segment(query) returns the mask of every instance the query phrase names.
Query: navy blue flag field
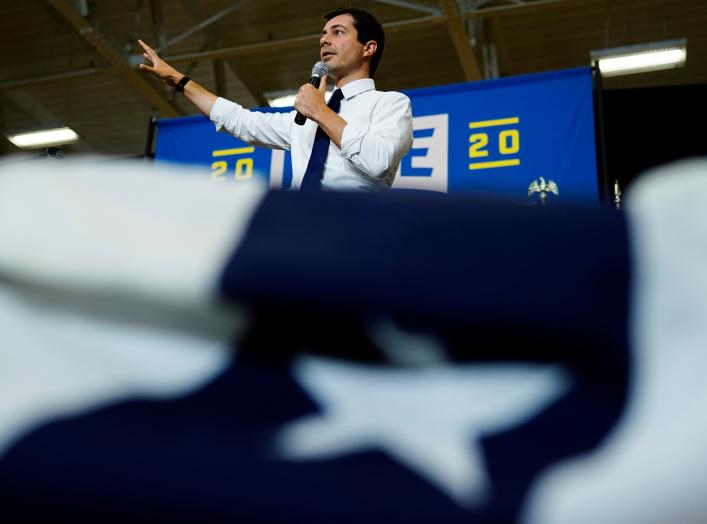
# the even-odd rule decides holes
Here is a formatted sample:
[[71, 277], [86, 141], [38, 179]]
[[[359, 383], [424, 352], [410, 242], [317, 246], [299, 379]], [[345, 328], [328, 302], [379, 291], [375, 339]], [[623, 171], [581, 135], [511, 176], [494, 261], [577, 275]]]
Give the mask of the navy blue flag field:
[[705, 248], [707, 217], [695, 195], [706, 192], [704, 162], [671, 166], [642, 180], [628, 200], [627, 213], [581, 206], [528, 206], [431, 193], [396, 191], [383, 195], [269, 192], [257, 187], [223, 186], [150, 166], [94, 161], [25, 164], [0, 171], [0, 316], [6, 341], [0, 349], [0, 504], [4, 515], [23, 519], [284, 522], [700, 522], [707, 514], [703, 484], [707, 454], [700, 443], [707, 434], [700, 405], [707, 395], [700, 366], [705, 362]]

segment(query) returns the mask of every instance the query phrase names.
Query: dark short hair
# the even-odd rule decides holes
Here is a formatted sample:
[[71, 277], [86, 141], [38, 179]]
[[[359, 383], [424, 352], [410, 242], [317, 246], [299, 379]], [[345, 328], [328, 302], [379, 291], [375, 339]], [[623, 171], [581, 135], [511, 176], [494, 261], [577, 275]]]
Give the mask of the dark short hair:
[[358, 42], [364, 44], [372, 40], [377, 42], [377, 50], [371, 58], [370, 67], [370, 74], [372, 78], [377, 69], [382, 56], [385, 44], [385, 34], [382, 26], [374, 16], [369, 12], [362, 9], [340, 7], [329, 12], [324, 15], [324, 19], [328, 21], [337, 16], [345, 14], [352, 16], [354, 24], [358, 34]]

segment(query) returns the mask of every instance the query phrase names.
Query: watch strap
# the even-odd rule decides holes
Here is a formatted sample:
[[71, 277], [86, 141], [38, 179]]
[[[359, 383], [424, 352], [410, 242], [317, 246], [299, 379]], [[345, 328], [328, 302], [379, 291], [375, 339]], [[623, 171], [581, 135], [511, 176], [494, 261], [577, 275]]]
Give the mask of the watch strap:
[[175, 87], [176, 92], [183, 92], [184, 90], [185, 85], [191, 80], [189, 76], [185, 75], [182, 78]]

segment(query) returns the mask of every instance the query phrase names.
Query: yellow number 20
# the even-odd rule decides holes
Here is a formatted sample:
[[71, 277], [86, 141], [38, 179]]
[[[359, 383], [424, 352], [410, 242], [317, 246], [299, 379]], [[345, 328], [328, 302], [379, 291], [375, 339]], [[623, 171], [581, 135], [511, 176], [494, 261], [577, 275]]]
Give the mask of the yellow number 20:
[[237, 161], [235, 167], [235, 176], [236, 180], [243, 180], [251, 178], [253, 171], [253, 167], [254, 163], [252, 158], [243, 158], [238, 160]]
[[477, 133], [469, 135], [469, 141], [471, 144], [469, 147], [469, 158], [487, 157], [489, 153], [484, 149], [488, 144], [488, 135], [485, 133]]
[[513, 129], [502, 131], [499, 135], [499, 152], [504, 155], [514, 154], [518, 152], [520, 148], [519, 139], [519, 133], [517, 129]]
[[212, 180], [224, 181], [226, 179], [223, 175], [227, 169], [227, 161], [217, 161], [212, 163], [211, 167], [212, 171], [211, 176]]

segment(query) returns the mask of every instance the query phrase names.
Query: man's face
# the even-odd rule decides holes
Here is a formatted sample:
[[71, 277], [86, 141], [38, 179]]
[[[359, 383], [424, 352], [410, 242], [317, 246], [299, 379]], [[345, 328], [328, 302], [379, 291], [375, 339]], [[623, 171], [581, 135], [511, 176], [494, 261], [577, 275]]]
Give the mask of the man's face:
[[366, 45], [357, 42], [358, 33], [354, 26], [354, 21], [352, 16], [348, 14], [342, 14], [328, 21], [323, 30], [320, 40], [320, 59], [327, 64], [330, 76], [335, 79], [340, 79], [348, 74], [361, 68], [364, 63], [363, 57]]

